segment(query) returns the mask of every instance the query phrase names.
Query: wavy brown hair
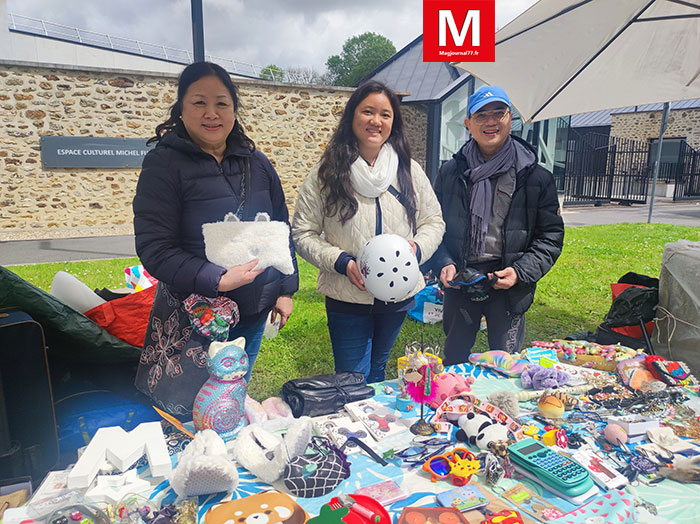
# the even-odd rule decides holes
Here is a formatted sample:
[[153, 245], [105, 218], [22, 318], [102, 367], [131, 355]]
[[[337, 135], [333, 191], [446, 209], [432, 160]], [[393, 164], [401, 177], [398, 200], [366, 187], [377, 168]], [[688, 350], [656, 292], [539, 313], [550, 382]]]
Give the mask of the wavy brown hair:
[[155, 135], [147, 141], [148, 145], [159, 142], [167, 132], [174, 131], [180, 136], [191, 140], [182, 120], [182, 101], [190, 85], [204, 77], [213, 76], [219, 78], [229, 92], [232, 98], [236, 117], [233, 129], [227, 138], [227, 142], [233, 141], [251, 150], [255, 150], [255, 144], [246, 134], [238, 116], [241, 105], [238, 91], [226, 70], [217, 64], [211, 62], [202, 61], [189, 64], [181, 73], [178, 79], [177, 94], [177, 101], [170, 107], [170, 115], [167, 120], [156, 127]]
[[375, 93], [384, 93], [389, 100], [393, 111], [393, 120], [391, 133], [387, 141], [394, 147], [399, 159], [397, 176], [399, 184], [399, 191], [403, 194], [405, 207], [412, 229], [416, 229], [416, 197], [410, 170], [410, 148], [405, 135], [399, 100], [396, 94], [381, 82], [369, 81], [359, 86], [353, 93], [347, 103], [337, 128], [323, 154], [319, 168], [319, 177], [324, 198], [324, 214], [329, 217], [338, 215], [343, 225], [357, 213], [358, 204], [350, 178], [350, 167], [359, 156], [359, 145], [352, 129], [352, 125], [356, 108], [368, 96]]

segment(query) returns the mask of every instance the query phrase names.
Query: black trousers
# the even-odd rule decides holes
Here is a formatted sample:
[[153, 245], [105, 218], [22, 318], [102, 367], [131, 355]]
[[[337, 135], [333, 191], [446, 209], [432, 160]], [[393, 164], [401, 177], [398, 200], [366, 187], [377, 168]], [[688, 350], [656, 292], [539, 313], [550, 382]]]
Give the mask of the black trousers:
[[445, 334], [444, 365], [451, 365], [466, 362], [473, 346], [479, 329], [482, 315], [486, 317], [488, 341], [491, 350], [503, 350], [511, 353], [521, 351], [525, 335], [525, 314], [511, 314], [507, 309], [506, 294], [505, 290], [492, 290], [486, 299], [481, 301], [473, 301], [459, 289], [446, 289], [444, 297], [443, 318], [443, 327]]

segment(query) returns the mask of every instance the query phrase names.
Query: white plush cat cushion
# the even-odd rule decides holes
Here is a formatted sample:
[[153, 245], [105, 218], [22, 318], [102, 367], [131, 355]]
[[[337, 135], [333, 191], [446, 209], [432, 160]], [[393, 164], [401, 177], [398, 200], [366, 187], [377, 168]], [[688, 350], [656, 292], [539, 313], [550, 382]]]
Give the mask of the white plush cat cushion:
[[237, 486], [238, 480], [237, 468], [228, 458], [224, 441], [216, 432], [210, 429], [206, 429], [198, 432], [180, 455], [178, 464], [173, 473], [170, 482], [172, 487], [179, 496], [186, 497], [232, 491]]
[[[266, 483], [272, 483], [280, 478], [286, 465], [291, 458], [304, 453], [310, 441], [312, 433], [312, 425], [310, 417], [301, 417], [297, 419], [276, 419], [262, 424], [252, 424], [242, 429], [235, 440], [230, 445], [237, 462]], [[289, 427], [286, 434], [283, 438], [271, 432], [283, 427]]]
[[226, 268], [246, 263], [256, 258], [260, 261], [255, 269], [263, 269], [272, 266], [284, 274], [289, 275], [294, 273], [294, 267], [290, 251], [290, 232], [288, 224], [278, 221], [271, 221], [268, 213], [258, 213], [253, 221], [240, 221], [232, 212], [224, 216], [224, 222], [205, 223], [202, 227], [206, 257], [211, 262]]

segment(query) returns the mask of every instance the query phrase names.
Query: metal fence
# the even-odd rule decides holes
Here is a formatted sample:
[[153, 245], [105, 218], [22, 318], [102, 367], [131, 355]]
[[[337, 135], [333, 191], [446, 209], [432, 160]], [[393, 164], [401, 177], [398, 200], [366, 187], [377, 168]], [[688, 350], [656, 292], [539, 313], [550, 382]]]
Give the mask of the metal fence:
[[646, 203], [651, 171], [649, 165], [649, 143], [598, 134], [588, 134], [567, 142], [567, 158], [564, 179], [564, 205], [585, 204], [598, 204], [611, 202], [630, 203]]
[[[78, 28], [55, 23], [44, 20], [12, 13], [8, 13], [8, 26], [11, 31], [26, 33], [110, 50], [183, 64], [189, 64], [194, 60], [191, 50], [170, 47]], [[230, 73], [246, 76], [263, 78], [280, 82], [303, 83], [312, 83], [317, 81], [310, 68], [298, 68], [294, 71], [277, 70], [237, 60], [205, 54], [205, 59], [217, 63], [223, 67]]]
[[674, 176], [675, 185], [673, 199], [674, 201], [685, 200], [693, 200], [700, 199], [700, 149], [696, 150], [683, 141], [679, 153], [679, 159], [676, 165]]

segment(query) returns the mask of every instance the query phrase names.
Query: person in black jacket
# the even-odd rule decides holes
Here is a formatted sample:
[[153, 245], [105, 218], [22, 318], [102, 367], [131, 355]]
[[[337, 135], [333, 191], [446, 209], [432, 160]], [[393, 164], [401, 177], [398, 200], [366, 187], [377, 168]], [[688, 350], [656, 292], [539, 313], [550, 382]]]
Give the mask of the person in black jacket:
[[[148, 141], [157, 145], [145, 156], [133, 203], [136, 250], [145, 269], [159, 281], [136, 381], [136, 386], [172, 414], [190, 414], [195, 393], [209, 375], [205, 367], [206, 351], [217, 329], [229, 327], [227, 340], [245, 337], [250, 369], [245, 377], [247, 381], [260, 348], [267, 315], [272, 310], [272, 321], [278, 316], [283, 327], [292, 312], [292, 296], [298, 288], [298, 272], [291, 236], [289, 246], [294, 266], [294, 274], [284, 275], [272, 267], [256, 270], [257, 260], [238, 266], [224, 268], [206, 260], [202, 224], [222, 221], [226, 214], [232, 212], [241, 220], [250, 221], [260, 212], [267, 213], [271, 220], [288, 222], [288, 211], [279, 177], [271, 163], [246, 135], [238, 118], [239, 100], [237, 89], [224, 69], [214, 63], [198, 62], [185, 67], [178, 80], [178, 99], [171, 108], [168, 120], [156, 127], [156, 135]], [[202, 324], [209, 322], [212, 335], [206, 336], [189, 322], [192, 315]], [[234, 327], [238, 305], [240, 319]]]
[[466, 361], [480, 327], [482, 315], [486, 318], [489, 345], [492, 350], [519, 351], [522, 347], [525, 334], [525, 313], [533, 301], [537, 281], [549, 271], [561, 253], [565, 233], [552, 173], [538, 165], [534, 150], [525, 142], [510, 134], [512, 115], [510, 100], [502, 88], [495, 86], [483, 86], [470, 97], [466, 122], [471, 137], [453, 158], [441, 167], [435, 183], [435, 190], [442, 207], [446, 230], [442, 243], [434, 258], [434, 267], [440, 268], [440, 279], [445, 289], [443, 327], [446, 335], [444, 364], [449, 365]]

